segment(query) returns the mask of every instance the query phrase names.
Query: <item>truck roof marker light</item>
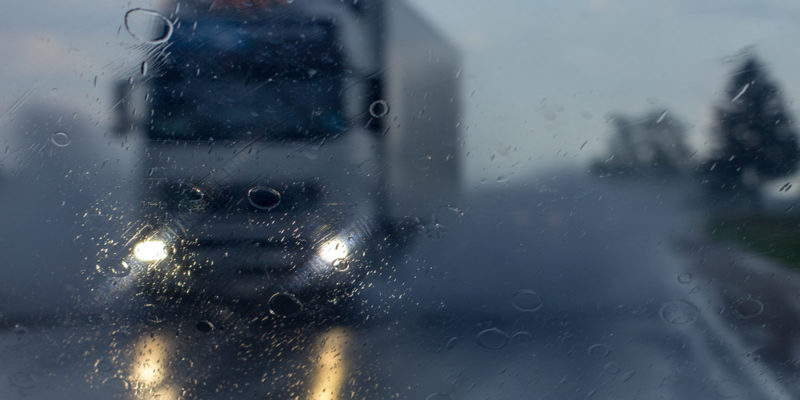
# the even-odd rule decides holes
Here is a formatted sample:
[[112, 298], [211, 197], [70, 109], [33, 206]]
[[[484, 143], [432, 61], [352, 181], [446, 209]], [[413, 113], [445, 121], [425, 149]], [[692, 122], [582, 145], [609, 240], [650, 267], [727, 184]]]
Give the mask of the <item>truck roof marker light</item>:
[[147, 240], [136, 244], [133, 250], [133, 254], [136, 259], [143, 262], [156, 262], [167, 258], [168, 254], [165, 242], [161, 240]]

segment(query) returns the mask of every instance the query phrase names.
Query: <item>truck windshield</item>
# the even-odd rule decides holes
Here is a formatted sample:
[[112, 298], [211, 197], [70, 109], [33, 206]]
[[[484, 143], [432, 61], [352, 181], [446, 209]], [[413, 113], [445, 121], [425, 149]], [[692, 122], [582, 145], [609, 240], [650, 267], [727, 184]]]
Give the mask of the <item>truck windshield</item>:
[[332, 22], [285, 15], [264, 15], [257, 19], [206, 17], [184, 22], [175, 29], [169, 48], [153, 61], [158, 70], [148, 85], [152, 112], [148, 132], [151, 139], [214, 140], [232, 140], [245, 137], [279, 141], [305, 141], [341, 133], [346, 128], [340, 96], [343, 73], [341, 47], [336, 38], [335, 26]]

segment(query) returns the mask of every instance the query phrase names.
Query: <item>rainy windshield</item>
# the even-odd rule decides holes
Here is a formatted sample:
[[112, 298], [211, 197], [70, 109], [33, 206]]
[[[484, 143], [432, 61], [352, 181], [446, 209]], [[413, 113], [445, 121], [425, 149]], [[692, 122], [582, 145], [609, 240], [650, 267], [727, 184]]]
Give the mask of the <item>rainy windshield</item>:
[[288, 16], [277, 13], [245, 16], [233, 12], [213, 14], [184, 20], [173, 29], [170, 45], [153, 54], [146, 67], [155, 69], [151, 77], [145, 76], [142, 83], [148, 92], [151, 119], [147, 127], [150, 139], [217, 140], [231, 140], [239, 138], [256, 138], [268, 140], [311, 140], [342, 133], [346, 126], [340, 95], [345, 67], [341, 58], [341, 44], [337, 39], [335, 25], [330, 21], [314, 21], [298, 16]]
[[437, 0], [0, 0], [0, 400], [405, 400], [800, 399], [800, 51], [799, 0], [656, 1], [626, 0], [529, 1]]

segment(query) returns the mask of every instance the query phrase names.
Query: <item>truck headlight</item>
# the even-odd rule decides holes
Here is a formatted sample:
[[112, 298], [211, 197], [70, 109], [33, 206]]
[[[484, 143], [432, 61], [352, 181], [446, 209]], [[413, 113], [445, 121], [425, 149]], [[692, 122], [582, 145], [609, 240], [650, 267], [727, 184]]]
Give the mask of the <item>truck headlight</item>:
[[145, 262], [156, 262], [167, 258], [168, 254], [165, 242], [161, 240], [146, 240], [135, 245], [133, 252], [135, 258], [140, 261]]
[[328, 241], [321, 246], [318, 253], [319, 257], [326, 262], [331, 263], [338, 259], [342, 259], [348, 256], [349, 252], [349, 248], [346, 243], [342, 240], [334, 238]]

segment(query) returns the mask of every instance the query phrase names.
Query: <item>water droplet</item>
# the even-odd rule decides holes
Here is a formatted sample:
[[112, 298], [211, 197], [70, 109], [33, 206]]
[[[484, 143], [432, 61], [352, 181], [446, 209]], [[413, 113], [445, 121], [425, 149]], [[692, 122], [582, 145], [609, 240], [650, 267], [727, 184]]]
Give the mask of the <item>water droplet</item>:
[[145, 304], [144, 307], [145, 318], [149, 321], [155, 323], [160, 323], [164, 321], [166, 317], [166, 314], [163, 308], [155, 304]]
[[792, 184], [789, 182], [784, 183], [779, 189], [779, 192], [787, 192], [792, 188]]
[[445, 347], [447, 350], [451, 350], [456, 347], [457, 344], [459, 340], [457, 336], [456, 338], [455, 336], [448, 339], [445, 345]]
[[750, 87], [750, 83], [746, 83], [742, 88], [730, 101], [731, 103], [735, 102], [744, 95], [749, 88]]
[[147, 61], [143, 61], [141, 65], [141, 74], [142, 76], [146, 76], [148, 72], [148, 65]]
[[106, 373], [111, 371], [113, 367], [112, 367], [111, 363], [107, 361], [102, 359], [98, 359], [94, 365], [96, 374], [97, 373]]
[[589, 347], [587, 351], [588, 355], [595, 358], [600, 359], [606, 358], [611, 352], [610, 346], [602, 343], [597, 343], [599, 344], [594, 344]]
[[171, 200], [179, 209], [186, 210], [198, 210], [205, 207], [205, 195], [201, 189], [195, 185], [185, 183], [174, 186], [171, 191]]
[[17, 371], [12, 374], [9, 378], [11, 385], [12, 385], [20, 389], [30, 389], [35, 387], [35, 383], [33, 378], [31, 374], [27, 372], [21, 371]]
[[209, 321], [205, 320], [200, 320], [196, 325], [196, 329], [201, 332], [205, 333], [209, 333], [215, 329], [214, 325]]
[[52, 135], [50, 139], [53, 144], [58, 147], [68, 147], [71, 143], [71, 138], [67, 133], [63, 132], [57, 132]]
[[604, 367], [604, 372], [605, 372], [610, 375], [616, 375], [620, 373], [621, 369], [617, 364], [613, 362], [608, 362]]
[[626, 382], [633, 378], [636, 373], [637, 372], [633, 370], [629, 370], [624, 376], [623, 375], [622, 382]]
[[121, 259], [109, 259], [107, 260], [103, 260], [96, 265], [96, 270], [105, 276], [112, 277], [122, 277], [128, 275], [130, 272], [130, 268], [129, 264], [125, 261]]
[[664, 110], [657, 119], [656, 122], [656, 124], [659, 124], [664, 120], [668, 113], [668, 111]]
[[505, 347], [509, 340], [508, 334], [499, 328], [490, 328], [480, 331], [477, 335], [477, 341], [479, 345], [487, 349], [493, 350], [497, 350]]
[[675, 325], [682, 325], [692, 323], [697, 319], [699, 312], [696, 306], [684, 300], [673, 300], [665, 303], [660, 310], [660, 316], [663, 321]]
[[276, 293], [270, 297], [268, 304], [271, 313], [278, 316], [287, 317], [298, 315], [303, 309], [303, 305], [294, 295], [287, 293]]
[[116, 396], [118, 396], [122, 393], [126, 392], [130, 389], [130, 385], [128, 381], [122, 378], [112, 378], [103, 382], [106, 387], [109, 388], [108, 392], [112, 393]]
[[528, 343], [533, 341], [533, 336], [530, 332], [526, 331], [518, 331], [512, 335], [510, 339], [512, 343], [521, 344]]
[[316, 149], [310, 149], [303, 151], [303, 155], [309, 160], [317, 160], [319, 157], [319, 151]]
[[248, 192], [248, 200], [253, 207], [264, 210], [270, 210], [278, 206], [281, 200], [281, 193], [274, 189], [257, 186], [252, 188]]
[[389, 107], [386, 101], [382, 100], [375, 100], [369, 107], [369, 112], [372, 117], [377, 118], [382, 118], [387, 115], [389, 111]]
[[451, 400], [452, 398], [449, 394], [441, 393], [433, 393], [426, 397], [425, 400]]
[[764, 308], [763, 304], [759, 301], [748, 296], [748, 297], [738, 299], [734, 302], [733, 307], [733, 311], [736, 316], [743, 319], [749, 319], [754, 318], [758, 316], [762, 313]]
[[687, 272], [678, 275], [677, 279], [679, 283], [686, 284], [690, 283], [692, 279], [692, 274]]
[[677, 373], [684, 374], [689, 374], [693, 373], [697, 371], [697, 365], [691, 361], [685, 360], [677, 363], [674, 368]]
[[348, 261], [344, 259], [337, 259], [332, 262], [332, 266], [336, 271], [340, 272], [344, 272], [348, 270], [350, 266]]
[[520, 311], [527, 312], [533, 312], [539, 310], [543, 305], [543, 301], [539, 295], [535, 291], [527, 289], [521, 289], [514, 293], [512, 297], [512, 303], [513, 307]]
[[126, 12], [125, 17], [125, 25], [126, 29], [133, 38], [148, 44], [158, 44], [166, 42], [171, 36], [173, 32], [173, 25], [171, 21], [158, 12], [153, 10], [140, 8], [135, 8]]

